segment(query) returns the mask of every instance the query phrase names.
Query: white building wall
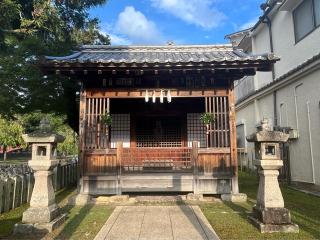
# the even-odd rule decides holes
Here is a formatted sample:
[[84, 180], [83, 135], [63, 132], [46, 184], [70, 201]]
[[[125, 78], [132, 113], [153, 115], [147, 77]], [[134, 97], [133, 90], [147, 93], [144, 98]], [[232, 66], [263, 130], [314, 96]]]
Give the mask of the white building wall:
[[[244, 132], [245, 136], [241, 136], [245, 138], [247, 136], [255, 132], [256, 126], [258, 122], [256, 120], [255, 111], [255, 107], [253, 102], [251, 103], [245, 107], [238, 110], [237, 111], [236, 116], [237, 120], [236, 124], [238, 125], [243, 124], [244, 126]], [[246, 142], [246, 147], [250, 149], [253, 149], [253, 144], [251, 143]]]
[[258, 99], [258, 105], [257, 110], [259, 114], [259, 122], [264, 119], [268, 119], [272, 127], [274, 114], [273, 101], [273, 96], [274, 95], [270, 94]]
[[[288, 127], [297, 128], [297, 118], [298, 116], [298, 122], [299, 138], [290, 142], [290, 150], [291, 176], [293, 181], [308, 182], [312, 183], [314, 179], [316, 184], [320, 185], [320, 106], [320, 70], [318, 70], [304, 77], [299, 79], [293, 83], [278, 90], [278, 104], [277, 109], [280, 114], [281, 109], [280, 106], [285, 106], [282, 112], [286, 112], [288, 115], [283, 117], [282, 126], [285, 126], [288, 118]], [[298, 115], [296, 118], [295, 93], [295, 88], [296, 90]], [[309, 112], [310, 116], [308, 116], [308, 104], [309, 106]], [[310, 121], [310, 131], [309, 131], [309, 119]]]
[[[263, 26], [259, 32], [259, 34], [253, 36], [252, 39], [252, 50], [253, 54], [271, 53], [270, 52], [270, 48], [269, 33], [268, 29], [265, 24]], [[271, 72], [258, 72], [255, 76], [255, 90], [257, 90], [263, 87], [269, 83], [273, 81]]]
[[[290, 141], [290, 165], [292, 181], [296, 181], [314, 183], [320, 186], [320, 64], [318, 64], [318, 69], [311, 73], [305, 73], [301, 70], [301, 76], [293, 81], [289, 85], [285, 85], [277, 89], [277, 102], [278, 124], [283, 127], [288, 127], [297, 128], [297, 119], [298, 117], [299, 138], [295, 140]], [[272, 27], [274, 50], [275, 55], [279, 56], [282, 60], [275, 64], [275, 78], [279, 78], [290, 71], [314, 56], [320, 53], [320, 27], [317, 28], [299, 42], [295, 42], [294, 28], [292, 12], [281, 11], [277, 11], [271, 16], [272, 22]], [[273, 92], [271, 90], [266, 96], [258, 96], [249, 102], [237, 104], [237, 122], [244, 122], [246, 135], [256, 131], [255, 126], [262, 118], [269, 118], [273, 124], [274, 110]], [[252, 44], [253, 54], [270, 52], [269, 32], [267, 24], [261, 24], [259, 28], [255, 31], [252, 37]], [[272, 73], [264, 73], [258, 72], [255, 78], [255, 89], [257, 90], [272, 82]], [[297, 96], [296, 98], [298, 114], [296, 114], [295, 91]], [[253, 145], [247, 144], [248, 148]], [[240, 92], [241, 88], [235, 90]]]
[[296, 43], [295, 41], [295, 37], [293, 20], [293, 16], [291, 12], [283, 11], [278, 11], [272, 19], [272, 28], [274, 43], [274, 52], [276, 55], [281, 57], [281, 61], [277, 62], [275, 65], [275, 69], [276, 79], [302, 63], [311, 58], [316, 54], [320, 53], [320, 27], [316, 28], [315, 30], [300, 41]]

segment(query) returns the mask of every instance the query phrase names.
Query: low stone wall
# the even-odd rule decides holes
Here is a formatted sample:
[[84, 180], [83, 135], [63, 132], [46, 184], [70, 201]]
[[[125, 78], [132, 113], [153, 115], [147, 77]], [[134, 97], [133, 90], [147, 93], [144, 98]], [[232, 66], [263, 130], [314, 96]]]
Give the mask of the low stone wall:
[[[18, 207], [21, 205], [30, 201], [34, 183], [33, 171], [29, 167], [27, 164], [0, 164], [0, 213], [6, 212]], [[59, 164], [53, 171], [53, 185], [56, 192], [68, 186], [76, 185], [78, 177], [78, 162], [76, 158], [72, 159], [66, 160], [61, 160]]]

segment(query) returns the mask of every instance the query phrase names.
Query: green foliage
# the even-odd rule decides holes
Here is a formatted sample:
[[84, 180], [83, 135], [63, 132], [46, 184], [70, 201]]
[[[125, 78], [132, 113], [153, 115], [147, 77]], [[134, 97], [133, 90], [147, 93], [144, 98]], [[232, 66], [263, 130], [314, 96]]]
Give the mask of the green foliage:
[[110, 114], [108, 113], [102, 116], [101, 117], [101, 121], [100, 119], [101, 123], [102, 123], [106, 125], [107, 126], [111, 126], [112, 122], [112, 118]]
[[215, 122], [215, 118], [213, 114], [209, 113], [203, 113], [200, 118], [203, 123], [207, 125], [207, 124], [211, 124], [211, 123]]
[[0, 116], [0, 147], [1, 145], [5, 152], [7, 148], [7, 147], [11, 146], [12, 147], [16, 147], [22, 145], [24, 142], [22, 138], [23, 130], [23, 128], [21, 124], [20, 124], [16, 121], [9, 121], [5, 119]]
[[77, 129], [78, 125], [78, 105], [76, 101], [78, 97], [76, 93], [80, 90], [79, 84], [73, 79], [69, 79], [59, 76], [44, 76], [39, 67], [44, 55], [64, 55], [68, 54], [78, 46], [84, 44], [109, 44], [110, 40], [108, 36], [102, 34], [99, 30], [99, 21], [95, 18], [90, 18], [88, 11], [91, 8], [105, 3], [107, 0], [79, 0], [75, 1], [65, 0], [1, 0], [0, 6], [0, 114], [8, 118], [12, 118], [15, 114], [28, 113], [36, 110], [40, 110], [47, 113], [54, 112], [58, 114], [67, 114], [69, 124], [73, 129]]
[[62, 143], [58, 144], [58, 152], [67, 155], [78, 155], [78, 137], [71, 127], [67, 124], [67, 120], [66, 116], [64, 116], [53, 114], [49, 114], [43, 113], [39, 111], [36, 111], [31, 113], [22, 115], [18, 117], [21, 124], [24, 128], [26, 133], [30, 133], [38, 130], [41, 120], [45, 118], [49, 121], [50, 125], [50, 129], [54, 132], [64, 136], [66, 140]]
[[0, 19], [0, 25], [2, 29], [0, 30], [7, 29], [11, 29], [12, 23], [19, 18], [20, 6], [21, 5], [15, 2], [17, 1], [7, 0], [2, 0], [0, 3], [0, 10], [1, 14]]
[[62, 153], [65, 155], [78, 155], [78, 137], [77, 133], [72, 130], [67, 124], [65, 124], [60, 126], [59, 125], [57, 133], [64, 136], [65, 137], [65, 141], [59, 144], [58, 145], [58, 152]]

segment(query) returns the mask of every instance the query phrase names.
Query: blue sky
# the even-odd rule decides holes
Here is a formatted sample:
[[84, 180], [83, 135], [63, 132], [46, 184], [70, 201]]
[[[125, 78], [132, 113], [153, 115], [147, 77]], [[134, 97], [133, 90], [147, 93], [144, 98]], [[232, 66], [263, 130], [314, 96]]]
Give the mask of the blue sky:
[[254, 24], [258, 19], [261, 14], [260, 5], [264, 0], [109, 0], [106, 5], [92, 9], [89, 14], [93, 17], [98, 17], [101, 22], [101, 30], [110, 35], [111, 39], [113, 45], [144, 44], [164, 44], [169, 41], [173, 41], [176, 44], [214, 44], [227, 42], [224, 38], [225, 35], [248, 27]]

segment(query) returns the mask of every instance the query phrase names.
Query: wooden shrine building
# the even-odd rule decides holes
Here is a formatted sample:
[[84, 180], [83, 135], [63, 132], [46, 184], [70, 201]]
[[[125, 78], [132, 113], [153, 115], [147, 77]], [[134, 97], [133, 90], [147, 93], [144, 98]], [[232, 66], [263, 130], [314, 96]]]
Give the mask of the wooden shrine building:
[[[235, 109], [233, 82], [247, 75], [253, 75], [258, 71], [271, 71], [274, 64], [278, 59], [271, 54], [257, 55], [248, 55], [240, 50], [233, 49], [232, 45], [148, 46], [100, 46], [84, 46], [77, 52], [67, 57], [47, 57], [42, 66], [46, 73], [66, 75], [79, 81], [82, 85], [80, 101], [80, 151], [79, 155], [81, 172], [79, 184], [80, 193], [94, 195], [121, 194], [125, 192], [191, 192], [203, 194], [219, 194], [238, 193]], [[205, 115], [213, 116], [210, 123], [206, 125], [203, 119]]]

